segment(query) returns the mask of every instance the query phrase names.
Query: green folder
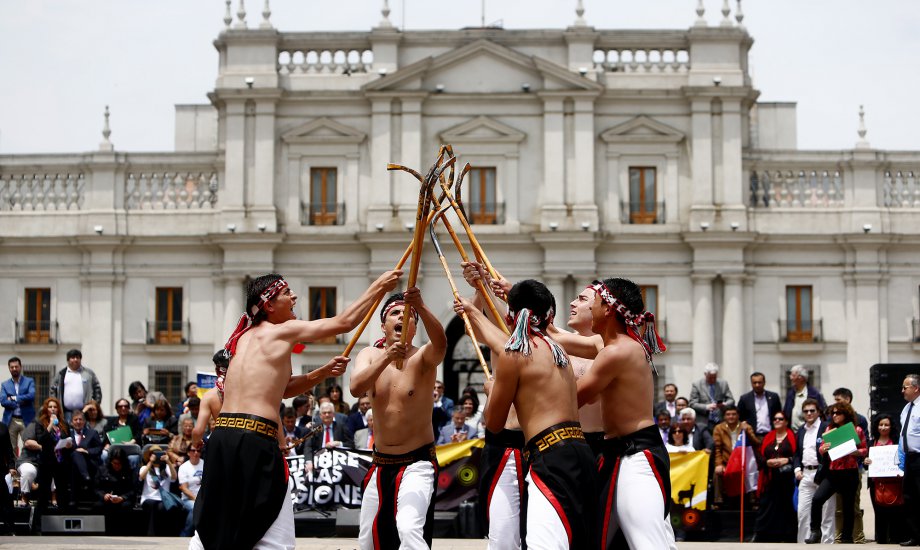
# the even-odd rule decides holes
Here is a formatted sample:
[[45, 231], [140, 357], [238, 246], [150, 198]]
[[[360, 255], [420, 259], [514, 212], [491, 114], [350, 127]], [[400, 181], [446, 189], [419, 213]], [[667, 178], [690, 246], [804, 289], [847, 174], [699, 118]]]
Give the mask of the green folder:
[[125, 443], [133, 439], [133, 434], [130, 426], [122, 426], [106, 433], [111, 444], [116, 445]]
[[832, 448], [837, 446], [849, 440], [853, 440], [858, 448], [861, 443], [861, 441], [856, 431], [853, 423], [849, 423], [829, 431], [822, 435], [822, 441], [830, 444]]

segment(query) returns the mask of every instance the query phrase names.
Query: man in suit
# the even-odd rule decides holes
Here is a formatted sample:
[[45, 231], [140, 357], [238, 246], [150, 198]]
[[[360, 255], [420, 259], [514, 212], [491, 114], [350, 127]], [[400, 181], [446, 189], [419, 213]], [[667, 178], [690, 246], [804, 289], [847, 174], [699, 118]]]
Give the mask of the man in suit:
[[808, 385], [808, 370], [803, 364], [797, 364], [790, 369], [789, 376], [792, 386], [787, 393], [784, 403], [784, 412], [786, 417], [790, 419], [790, 429], [797, 431], [805, 422], [804, 417], [801, 412], [804, 401], [809, 398], [815, 399], [818, 402], [819, 410], [823, 413], [828, 405], [818, 389]]
[[[294, 441], [303, 437], [306, 432], [306, 428], [302, 427], [296, 425], [296, 416], [295, 409], [291, 407], [286, 407], [282, 413], [282, 436], [287, 443], [287, 446], [291, 446]], [[295, 446], [288, 451], [288, 456], [302, 455], [305, 442], [301, 442], [300, 444]]]
[[306, 394], [298, 395], [293, 400], [292, 404], [295, 414], [295, 425], [302, 428], [306, 427], [309, 423], [313, 421], [313, 415], [314, 399], [312, 395], [308, 393]]
[[718, 379], [719, 367], [716, 363], [708, 363], [704, 368], [704, 378], [694, 383], [692, 387], [689, 403], [691, 408], [696, 412], [696, 422], [699, 427], [708, 427], [710, 431], [722, 420], [722, 412], [726, 406], [736, 405], [727, 381]]
[[714, 441], [710, 430], [707, 426], [700, 427], [696, 420], [696, 412], [690, 407], [680, 410], [678, 423], [683, 430], [688, 434], [687, 441], [693, 445], [694, 450], [706, 450], [710, 452], [714, 449]]
[[101, 456], [103, 445], [100, 435], [92, 428], [86, 425], [85, 417], [81, 410], [75, 410], [72, 414], [71, 421], [73, 444], [71, 479], [71, 498], [74, 503], [85, 500], [91, 500], [93, 493], [92, 481], [101, 466]]
[[352, 436], [347, 430], [344, 423], [339, 422], [336, 418], [335, 407], [331, 402], [323, 402], [320, 406], [320, 420], [323, 426], [321, 431], [316, 435], [310, 439], [308, 445], [305, 446], [304, 455], [308, 461], [312, 461], [313, 456], [323, 448], [333, 448], [337, 447], [354, 448], [354, 441]]
[[750, 425], [761, 439], [765, 434], [772, 430], [771, 421], [775, 413], [780, 412], [782, 407], [778, 393], [765, 390], [765, 374], [755, 371], [750, 377], [752, 391], [745, 393], [739, 398], [737, 406], [740, 420]]
[[903, 482], [905, 502], [905, 515], [907, 528], [910, 538], [900, 544], [903, 546], [920, 546], [920, 374], [910, 374], [905, 379], [902, 385], [902, 393], [907, 403], [901, 413], [900, 420], [903, 427], [899, 439], [899, 445], [903, 455], [902, 468], [904, 472]]
[[434, 400], [432, 418], [433, 426], [436, 436], [442, 427], [448, 425], [454, 410], [454, 401], [444, 395], [445, 388], [442, 381], [436, 380], [434, 388]]
[[440, 445], [464, 441], [476, 437], [477, 429], [466, 423], [466, 415], [462, 409], [456, 409], [453, 413], [452, 418], [452, 422], [442, 428], [439, 435], [436, 445]]
[[0, 404], [4, 409], [2, 420], [8, 427], [10, 441], [15, 453], [19, 452], [19, 439], [26, 426], [34, 420], [35, 414], [34, 402], [35, 396], [35, 387], [34, 380], [22, 374], [22, 364], [20, 358], [13, 356], [8, 361], [8, 366], [12, 377], [0, 384]]
[[373, 428], [374, 424], [373, 419], [373, 409], [368, 409], [365, 414], [364, 417], [367, 423], [367, 427], [356, 431], [354, 435], [354, 444], [356, 449], [365, 450], [373, 450], [374, 441]]
[[660, 410], [656, 416], [656, 420], [663, 443], [667, 444], [672, 424], [672, 417], [668, 414], [667, 410]]
[[357, 410], [348, 416], [346, 426], [350, 433], [355, 434], [360, 430], [366, 428], [367, 425], [366, 416], [367, 411], [371, 409], [371, 403], [370, 398], [366, 395], [359, 397], [357, 405]]
[[679, 410], [677, 407], [676, 400], [678, 393], [678, 387], [672, 383], [664, 385], [663, 391], [664, 395], [664, 400], [656, 403], [653, 409], [653, 414], [657, 417], [659, 413], [663, 410], [668, 412], [671, 418], [675, 418]]
[[[796, 450], [793, 461], [795, 476], [799, 485], [798, 508], [798, 529], [797, 542], [801, 544], [811, 535], [810, 520], [811, 504], [818, 485], [814, 480], [821, 463], [821, 456], [818, 450], [822, 435], [827, 427], [823, 419], [823, 410], [819, 409], [817, 400], [809, 398], [803, 402], [802, 411], [805, 421], [796, 433]], [[823, 544], [834, 544], [834, 532], [836, 503], [835, 499], [828, 499], [823, 506], [820, 539]]]

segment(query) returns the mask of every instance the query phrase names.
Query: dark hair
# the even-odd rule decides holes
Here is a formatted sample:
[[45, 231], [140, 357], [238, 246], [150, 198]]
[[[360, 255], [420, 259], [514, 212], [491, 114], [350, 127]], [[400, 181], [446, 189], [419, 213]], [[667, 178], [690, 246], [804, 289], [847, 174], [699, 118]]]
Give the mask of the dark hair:
[[755, 376], [758, 376], [764, 378], [764, 382], [766, 379], [765, 375], [761, 372], [755, 371], [750, 376], [751, 381]]
[[674, 388], [676, 393], [678, 390], [678, 388], [676, 384], [672, 383], [668, 383], [663, 386], [663, 389], [667, 389], [669, 386]]
[[724, 413], [731, 411], [733, 411], [738, 412], [738, 408], [734, 405], [727, 405], [729, 406], [725, 406], [722, 412], [723, 412], [723, 416], [724, 418]]
[[834, 390], [833, 395], [834, 397], [841, 396], [851, 402], [852, 402], [853, 396], [852, 392], [849, 388], [841, 387]]
[[526, 307], [542, 319], [537, 327], [542, 331], [546, 328], [550, 320], [548, 313], [551, 308], [555, 312], [555, 300], [552, 294], [544, 284], [533, 279], [526, 279], [515, 284], [508, 293], [508, 303], [510, 311], [517, 313]]
[[820, 407], [819, 403], [816, 399], [812, 398], [806, 398], [802, 405], [802, 409], [809, 405], [814, 405], [815, 409], [817, 410], [819, 419], [824, 419], [824, 411]]
[[380, 310], [379, 316], [381, 323], [385, 323], [385, 312], [390, 304], [395, 301], [404, 301], [404, 294], [401, 292], [397, 292], [390, 295], [384, 303]]
[[637, 284], [630, 280], [622, 278], [610, 278], [603, 280], [603, 283], [614, 297], [619, 301], [632, 313], [638, 315], [644, 311], [644, 304], [640, 288]]
[[461, 407], [464, 401], [468, 399], [472, 401], [473, 407], [473, 413], [477, 412], [479, 408], [479, 402], [477, 396], [473, 393], [465, 393], [461, 395], [459, 402]]
[[214, 365], [219, 369], [224, 369], [228, 368], [230, 359], [228, 351], [224, 349], [220, 349], [222, 350], [217, 351], [212, 358]]
[[153, 408], [155, 413], [156, 409], [160, 407], [164, 407], [167, 413], [166, 418], [173, 416], [173, 412], [170, 404], [165, 398], [156, 400]]
[[141, 381], [135, 381], [130, 383], [128, 389], [129, 396], [132, 400], [136, 399], [135, 396], [137, 390], [142, 389], [147, 392], [146, 388]]
[[687, 444], [688, 442], [689, 433], [677, 424], [672, 424], [668, 432], [668, 441], [670, 444], [674, 444], [674, 439], [673, 435], [677, 432], [684, 434], [684, 444]]
[[76, 357], [82, 359], [82, 354], [80, 350], [78, 349], [70, 349], [66, 354], [66, 359], [71, 359], [69, 358]]
[[[112, 446], [112, 447], [108, 456], [108, 470], [109, 474], [123, 479], [133, 477], [133, 472], [129, 462], [127, 453], [122, 447]], [[122, 466], [121, 471], [119, 472], [114, 472], [111, 468], [111, 463], [115, 460], [119, 460]]]
[[330, 397], [331, 401], [331, 392], [336, 389], [339, 393], [339, 399], [341, 403], [344, 396], [344, 394], [341, 386], [337, 384], [332, 384], [326, 388], [325, 395]]
[[15, 356], [8, 358], [8, 366], [14, 362], [18, 362], [20, 365], [21, 367], [22, 363], [21, 360], [19, 357]]
[[771, 422], [777, 416], [775, 415], [780, 415], [783, 417], [784, 421], [788, 423], [789, 421], [789, 417], [784, 411], [780, 410], [781, 411], [778, 411], [772, 415], [771, 416]]
[[197, 382], [191, 381], [184, 386], [184, 393], [187, 394], [190, 387], [194, 385], [195, 386], [197, 386]]
[[[850, 404], [843, 402], [839, 402], [831, 405], [827, 408], [828, 418], [836, 426], [840, 426], [847, 423], [852, 423], [856, 424], [856, 412]], [[844, 422], [841, 424], [836, 424], [833, 420], [833, 412], [840, 411], [844, 417]]]
[[282, 414], [282, 418], [296, 418], [296, 413], [294, 408], [292, 407], [285, 407]]
[[197, 397], [193, 397], [188, 399], [188, 406], [191, 407], [196, 406], [200, 406], [201, 402], [201, 399]]
[[[247, 286], [247, 295], [246, 312], [251, 314], [253, 306], [258, 306], [261, 301], [261, 296], [265, 291], [269, 287], [277, 281], [283, 278], [281, 274], [274, 273], [263, 275], [251, 280]], [[267, 314], [260, 309], [253, 316], [253, 323], [257, 325], [267, 318]]]
[[660, 419], [662, 416], [666, 416], [669, 421], [670, 421], [671, 417], [670, 413], [667, 409], [663, 409], [658, 412], [656, 419]]
[[887, 413], [879, 413], [872, 420], [870, 431], [871, 435], [873, 441], [877, 441], [880, 436], [878, 427], [881, 420], [887, 419], [890, 421], [891, 429], [889, 437], [894, 440], [899, 439], [901, 429], [898, 417]]
[[309, 403], [309, 399], [303, 395], [297, 395], [293, 400], [292, 404], [292, 408], [295, 410]]

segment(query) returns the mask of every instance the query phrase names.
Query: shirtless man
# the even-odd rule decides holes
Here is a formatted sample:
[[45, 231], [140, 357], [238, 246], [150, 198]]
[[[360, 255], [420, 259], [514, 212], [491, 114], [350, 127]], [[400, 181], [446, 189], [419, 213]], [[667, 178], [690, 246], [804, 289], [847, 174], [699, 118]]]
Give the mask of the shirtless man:
[[230, 358], [226, 379], [218, 378], [217, 389], [224, 394], [222, 407], [209, 441], [207, 464], [194, 511], [195, 534], [189, 544], [189, 549], [295, 548], [292, 504], [289, 495], [289, 478], [278, 441], [279, 405], [282, 399], [303, 393], [325, 378], [342, 374], [349, 360], [344, 356], [335, 357], [323, 367], [305, 375], [292, 376], [291, 355], [295, 344], [341, 334], [357, 326], [376, 299], [395, 287], [402, 271], [389, 271], [380, 276], [358, 300], [334, 317], [310, 321], [297, 320], [294, 310], [298, 298], [280, 275], [270, 274], [256, 278], [248, 284], [246, 310], [225, 348]]
[[[388, 297], [380, 315], [384, 337], [358, 354], [350, 385], [351, 394], [356, 398], [368, 394], [375, 415], [373, 464], [364, 480], [359, 533], [359, 545], [363, 550], [404, 549], [429, 549], [433, 534], [434, 501], [438, 472], [431, 418], [434, 399], [432, 389], [435, 384], [437, 365], [443, 360], [447, 343], [443, 327], [423, 302], [418, 288], [414, 287]], [[412, 343], [418, 320], [416, 314], [425, 326], [429, 342], [417, 348]], [[411, 306], [414, 315], [407, 319], [403, 316], [406, 305]], [[407, 333], [406, 344], [400, 342], [402, 331]]]
[[[593, 542], [596, 501], [596, 478], [593, 454], [585, 441], [579, 424], [574, 374], [565, 351], [544, 333], [554, 316], [554, 299], [544, 284], [526, 279], [514, 285], [508, 294], [508, 306], [514, 321], [512, 336], [494, 360], [495, 382], [486, 382], [489, 398], [484, 414], [487, 431], [498, 433], [504, 428], [509, 409], [513, 403], [526, 440], [524, 456], [527, 474], [526, 546], [530, 549], [588, 548]], [[454, 309], [462, 308], [469, 317], [478, 337], [491, 323], [471, 302], [461, 299]]]
[[603, 519], [598, 527], [602, 548], [614, 548], [617, 532], [621, 530], [631, 550], [676, 549], [674, 534], [668, 516], [671, 497], [669, 471], [669, 459], [656, 424], [649, 415], [653, 401], [653, 369], [650, 364], [653, 348], [641, 338], [639, 326], [647, 320], [639, 287], [631, 281], [617, 278], [592, 283], [595, 294], [592, 306], [592, 331], [601, 337], [603, 347], [598, 350], [596, 337], [583, 339], [583, 351], [578, 353], [588, 356], [597, 351], [593, 366], [578, 382], [578, 400], [579, 404], [601, 402], [605, 435], [599, 480], [602, 484], [600, 504]]
[[[600, 457], [602, 444], [605, 435], [600, 402], [580, 404], [579, 413], [579, 421], [583, 429], [586, 440], [594, 453], [595, 457]], [[595, 336], [591, 329], [592, 325], [591, 307], [594, 301], [595, 295], [594, 289], [590, 287], [585, 287], [570, 304], [570, 315], [568, 321], [568, 326], [581, 336], [588, 337]], [[592, 367], [594, 360], [570, 354], [576, 380], [583, 378]], [[550, 330], [550, 335], [556, 338], [556, 330]]]
[[[204, 434], [207, 433], [212, 418], [216, 421], [221, 410], [222, 402], [218, 389], [215, 387], [207, 390], [201, 399], [198, 418], [192, 432], [192, 446], [201, 449], [202, 447]], [[215, 366], [215, 371], [218, 377], [225, 377], [229, 363], [227, 356], [224, 350], [220, 350], [213, 356], [212, 360]]]

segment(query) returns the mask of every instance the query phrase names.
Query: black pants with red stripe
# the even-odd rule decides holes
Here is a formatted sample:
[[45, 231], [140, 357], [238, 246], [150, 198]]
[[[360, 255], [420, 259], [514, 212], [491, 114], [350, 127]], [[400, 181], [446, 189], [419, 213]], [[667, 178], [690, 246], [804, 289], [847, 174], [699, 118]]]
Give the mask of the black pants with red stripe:
[[478, 514], [481, 524], [488, 533], [490, 550], [513, 549], [521, 548], [524, 516], [521, 512], [524, 507], [524, 475], [522, 457], [522, 449], [524, 445], [524, 437], [522, 431], [505, 429], [498, 433], [486, 431], [485, 444], [480, 461], [480, 469], [481, 475], [479, 485]]
[[604, 440], [604, 453], [599, 461], [599, 477], [602, 483], [599, 515], [600, 547], [605, 549], [626, 548], [634, 550], [645, 550], [676, 549], [673, 530], [668, 518], [671, 499], [670, 471], [669, 458], [656, 425], [652, 425], [627, 436]]

